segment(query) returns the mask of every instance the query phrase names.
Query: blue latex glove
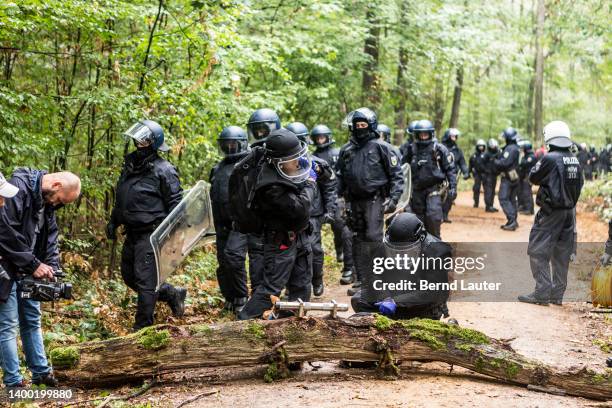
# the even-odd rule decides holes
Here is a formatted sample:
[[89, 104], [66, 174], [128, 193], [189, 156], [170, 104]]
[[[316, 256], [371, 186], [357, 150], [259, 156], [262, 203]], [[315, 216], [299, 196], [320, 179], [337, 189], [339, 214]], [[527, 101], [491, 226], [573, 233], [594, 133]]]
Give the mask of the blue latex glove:
[[307, 158], [302, 156], [298, 158], [298, 162], [301, 168], [304, 169], [308, 168], [309, 164], [309, 162]]
[[380, 314], [387, 316], [391, 316], [395, 314], [397, 307], [396, 303], [395, 302], [392, 298], [387, 298], [382, 301], [377, 302], [373, 305], [378, 306]]
[[316, 172], [312, 167], [310, 170], [310, 177], [313, 181], [317, 181], [318, 176]]

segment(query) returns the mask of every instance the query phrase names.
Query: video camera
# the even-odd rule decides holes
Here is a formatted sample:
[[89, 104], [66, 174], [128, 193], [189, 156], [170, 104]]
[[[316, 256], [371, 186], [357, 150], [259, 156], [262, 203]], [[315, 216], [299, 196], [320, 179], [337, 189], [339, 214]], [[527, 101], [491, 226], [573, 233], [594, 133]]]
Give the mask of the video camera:
[[21, 299], [29, 299], [44, 302], [52, 301], [53, 302], [60, 299], [72, 299], [72, 283], [62, 282], [62, 280], [66, 275], [59, 269], [54, 272], [55, 281], [50, 281], [47, 279], [36, 279], [31, 276], [26, 276], [17, 281], [18, 287], [18, 293]]

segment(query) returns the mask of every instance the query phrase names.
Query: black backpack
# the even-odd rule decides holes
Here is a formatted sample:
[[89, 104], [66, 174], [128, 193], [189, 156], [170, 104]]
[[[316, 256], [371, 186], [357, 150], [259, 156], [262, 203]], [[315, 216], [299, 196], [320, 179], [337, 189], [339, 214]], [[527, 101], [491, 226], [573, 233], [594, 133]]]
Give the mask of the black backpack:
[[232, 220], [234, 229], [242, 233], [260, 233], [263, 229], [263, 223], [261, 219], [257, 214], [255, 210], [253, 201], [255, 193], [255, 187], [262, 169], [265, 162], [264, 154], [265, 150], [262, 146], [255, 146], [245, 157], [236, 163], [230, 176], [228, 189], [230, 198], [229, 203], [230, 216]]

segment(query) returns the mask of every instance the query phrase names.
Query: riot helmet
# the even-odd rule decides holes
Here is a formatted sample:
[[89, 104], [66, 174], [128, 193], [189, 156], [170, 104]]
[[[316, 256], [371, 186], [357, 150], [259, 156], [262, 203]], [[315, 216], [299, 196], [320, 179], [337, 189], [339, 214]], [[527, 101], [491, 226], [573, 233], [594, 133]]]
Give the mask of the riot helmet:
[[532, 144], [529, 140], [525, 139], [518, 141], [518, 145], [523, 151], [528, 152], [532, 150]]
[[239, 154], [246, 151], [248, 147], [248, 139], [246, 134], [243, 129], [237, 126], [228, 126], [223, 129], [217, 139], [218, 147], [222, 155], [229, 157]]
[[378, 136], [376, 132], [378, 124], [375, 112], [368, 108], [363, 107], [349, 113], [345, 119], [345, 124], [347, 125], [352, 137], [357, 142], [365, 141]]
[[435, 135], [435, 129], [431, 121], [424, 119], [425, 120], [420, 120], [416, 122], [413, 129], [415, 137], [415, 142], [420, 145], [424, 145], [433, 142]]
[[443, 136], [442, 142], [445, 143], [451, 142], [455, 144], [457, 140], [460, 135], [460, 131], [458, 129], [454, 128], [448, 128], [445, 132]]
[[499, 144], [496, 138], [490, 138], [487, 145], [489, 150], [493, 151], [497, 151], [499, 148]]
[[303, 123], [299, 122], [293, 122], [289, 124], [284, 127], [289, 130], [295, 134], [300, 140], [308, 144], [312, 144], [309, 136], [309, 132], [308, 129]]
[[249, 119], [247, 125], [248, 136], [253, 140], [261, 140], [268, 136], [271, 131], [282, 128], [279, 116], [274, 110], [266, 108], [255, 110]]
[[486, 142], [483, 140], [485, 139], [478, 139], [476, 143], [476, 150], [481, 152], [485, 150], [486, 148]]
[[502, 133], [503, 136], [507, 144], [515, 142], [520, 138], [516, 129], [512, 127], [507, 127]]
[[164, 133], [162, 128], [157, 122], [149, 120], [141, 120], [132, 125], [124, 134], [124, 137], [129, 140], [133, 140], [134, 144], [138, 147], [146, 147], [150, 146], [153, 150], [159, 150], [165, 152], [169, 150], [169, 148], [164, 141]]
[[395, 249], [405, 249], [405, 248], [423, 240], [427, 235], [425, 227], [423, 223], [414, 213], [403, 212], [396, 215], [389, 224], [384, 236], [383, 241], [386, 246]]
[[286, 129], [278, 129], [272, 131], [266, 140], [265, 147], [265, 154], [267, 162], [273, 167], [282, 178], [297, 184], [305, 181], [309, 178], [312, 165], [308, 149], [307, 144], [299, 139], [294, 133]]
[[386, 125], [382, 124], [378, 124], [377, 128], [377, 132], [381, 138], [383, 140], [388, 143], [391, 143], [391, 129]]
[[326, 125], [319, 124], [312, 129], [310, 134], [312, 143], [318, 148], [323, 148], [327, 147], [331, 145], [335, 142], [333, 138], [332, 132]]
[[[547, 145], [554, 146], [565, 149], [570, 147], [573, 143], [571, 139], [571, 133], [569, 127], [565, 122], [561, 121], [552, 121], [544, 127], [543, 131], [544, 135], [544, 143]], [[580, 145], [586, 151], [586, 142]]]

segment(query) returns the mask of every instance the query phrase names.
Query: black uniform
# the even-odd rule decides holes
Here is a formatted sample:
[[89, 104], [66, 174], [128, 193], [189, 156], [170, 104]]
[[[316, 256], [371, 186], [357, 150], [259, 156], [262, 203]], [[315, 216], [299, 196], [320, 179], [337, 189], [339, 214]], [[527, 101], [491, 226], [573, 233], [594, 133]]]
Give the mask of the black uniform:
[[337, 165], [338, 179], [338, 194], [345, 197], [347, 203], [349, 227], [353, 233], [353, 253], [358, 282], [366, 272], [369, 260], [364, 258], [359, 246], [367, 242], [378, 242], [382, 241], [384, 218], [384, 202], [387, 198], [397, 205], [403, 191], [404, 181], [399, 158], [395, 149], [390, 145], [378, 139], [374, 133], [360, 143], [352, 139], [340, 151]]
[[499, 193], [499, 198], [500, 204], [507, 218], [507, 225], [516, 222], [518, 206], [517, 200], [519, 188], [519, 181], [518, 168], [520, 156], [519, 148], [515, 141], [510, 141], [504, 147], [500, 157], [494, 161], [497, 171], [501, 173], [501, 179]]
[[260, 317], [264, 311], [271, 308], [270, 295], [279, 296], [284, 287], [288, 289], [290, 301], [300, 299], [307, 302], [310, 298], [312, 275], [312, 255], [310, 229], [310, 211], [316, 188], [314, 182], [308, 181], [298, 185], [282, 179], [269, 164], [265, 164], [257, 184], [253, 203], [255, 210], [264, 223], [263, 241], [264, 259], [264, 271], [262, 283], [254, 290], [250, 298], [238, 315], [239, 319], [243, 320]]
[[401, 158], [401, 162], [402, 164], [407, 163], [405, 164], [410, 164], [412, 159], [412, 151], [413, 151], [412, 147], [413, 141], [411, 140], [406, 140], [400, 147]]
[[[336, 205], [331, 226], [334, 237], [334, 243], [337, 259], [342, 259], [345, 269], [350, 269], [353, 267], [352, 244], [352, 234], [345, 222], [345, 202], [343, 197], [336, 195]], [[332, 168], [335, 172], [340, 150], [329, 146], [317, 147], [313, 155], [326, 161]]]
[[590, 180], [592, 178], [592, 174], [588, 173], [589, 169], [589, 165], [590, 155], [589, 151], [587, 149], [589, 148], [582, 148], [582, 146], [579, 146], [579, 150], [577, 154], [577, 157], [585, 178], [586, 180]]
[[454, 157], [445, 146], [435, 141], [431, 140], [426, 143], [418, 142], [413, 143], [412, 159], [411, 164], [413, 190], [411, 200], [411, 208], [420, 220], [424, 222], [427, 232], [439, 238], [441, 237], [440, 226], [443, 219], [442, 197], [443, 191], [443, 183], [448, 181], [448, 195], [452, 192], [456, 193], [456, 169], [454, 165]]
[[[229, 212], [229, 206], [230, 200], [228, 188], [230, 175], [236, 163], [248, 153], [244, 153], [231, 155], [224, 158], [211, 170], [210, 177], [211, 188], [210, 192], [216, 235], [217, 257], [218, 261], [217, 278], [221, 292], [227, 303], [237, 302], [244, 304], [248, 295], [245, 263], [248, 243], [248, 235], [232, 229], [232, 222]], [[252, 283], [255, 276], [251, 275], [252, 287], [257, 286]]]
[[519, 188], [519, 210], [529, 214], [534, 214], [534, 204], [532, 192], [532, 187], [529, 181], [529, 173], [537, 161], [535, 155], [531, 149], [525, 151], [525, 152], [521, 159], [518, 169], [520, 187]]
[[[528, 250], [532, 273], [537, 285], [532, 297], [543, 302], [561, 302], [566, 288], [568, 267], [574, 243], [575, 217], [575, 206], [579, 198], [583, 183], [583, 179], [578, 159], [568, 149], [557, 149], [551, 145], [551, 151], [540, 159], [530, 172], [529, 178], [530, 182], [540, 186], [537, 194], [536, 201], [540, 209], [536, 215], [534, 223], [530, 233]], [[551, 263], [552, 265], [552, 281], [551, 278]]]
[[0, 280], [0, 302], [5, 302], [8, 298], [15, 279], [21, 274], [31, 275], [42, 262], [58, 270], [60, 266], [58, 244], [58, 230], [54, 207], [44, 203], [42, 191], [42, 178], [46, 171], [23, 168], [18, 168], [13, 174], [9, 182], [19, 188], [19, 192], [13, 198], [5, 200], [5, 205], [0, 211], [0, 251], [2, 255], [0, 263], [9, 274], [12, 280]]
[[474, 182], [472, 190], [473, 192], [474, 208], [479, 206], [480, 193], [481, 187], [484, 183], [485, 171], [485, 161], [486, 149], [481, 152], [477, 146], [475, 151], [469, 159], [468, 174], [472, 174]]
[[312, 156], [313, 166], [317, 167], [317, 179], [315, 192], [311, 206], [312, 244], [312, 285], [316, 286], [323, 283], [323, 272], [324, 256], [321, 238], [321, 230], [323, 223], [325, 214], [333, 215], [336, 211], [336, 203], [337, 195], [336, 191], [337, 183], [337, 179], [334, 171], [326, 161], [318, 157]]
[[[445, 146], [453, 156], [453, 160], [456, 170], [456, 176], [458, 178], [460, 170], [464, 177], [469, 176], [469, 172], [468, 167], [466, 163], [463, 151], [459, 147], [456, 143], [449, 138], [447, 138], [443, 143]], [[448, 221], [448, 215], [454, 201], [456, 197], [452, 197], [448, 193], [443, 203], [442, 210], [443, 208], [443, 220]]]
[[483, 188], [485, 205], [488, 210], [493, 208], [496, 189], [498, 173], [494, 162], [500, 157], [499, 151], [490, 149], [487, 147], [483, 162], [483, 167], [484, 171], [483, 178]]
[[607, 147], [603, 147], [601, 151], [599, 157], [600, 157], [599, 162], [600, 171], [605, 175], [610, 171], [611, 160], [611, 156], [612, 152], [608, 151]]
[[116, 198], [111, 217], [111, 224], [115, 226], [124, 225], [127, 236], [123, 246], [121, 265], [121, 271], [124, 282], [138, 294], [138, 301], [134, 327], [136, 330], [153, 324], [155, 304], [157, 300], [170, 302], [177, 289], [165, 282], [156, 293], [157, 275], [153, 249], [150, 243], [150, 235], [180, 201], [182, 197], [182, 190], [176, 169], [173, 165], [159, 156], [155, 150], [148, 149], [146, 157], [138, 150], [126, 156], [124, 166], [116, 188]]

